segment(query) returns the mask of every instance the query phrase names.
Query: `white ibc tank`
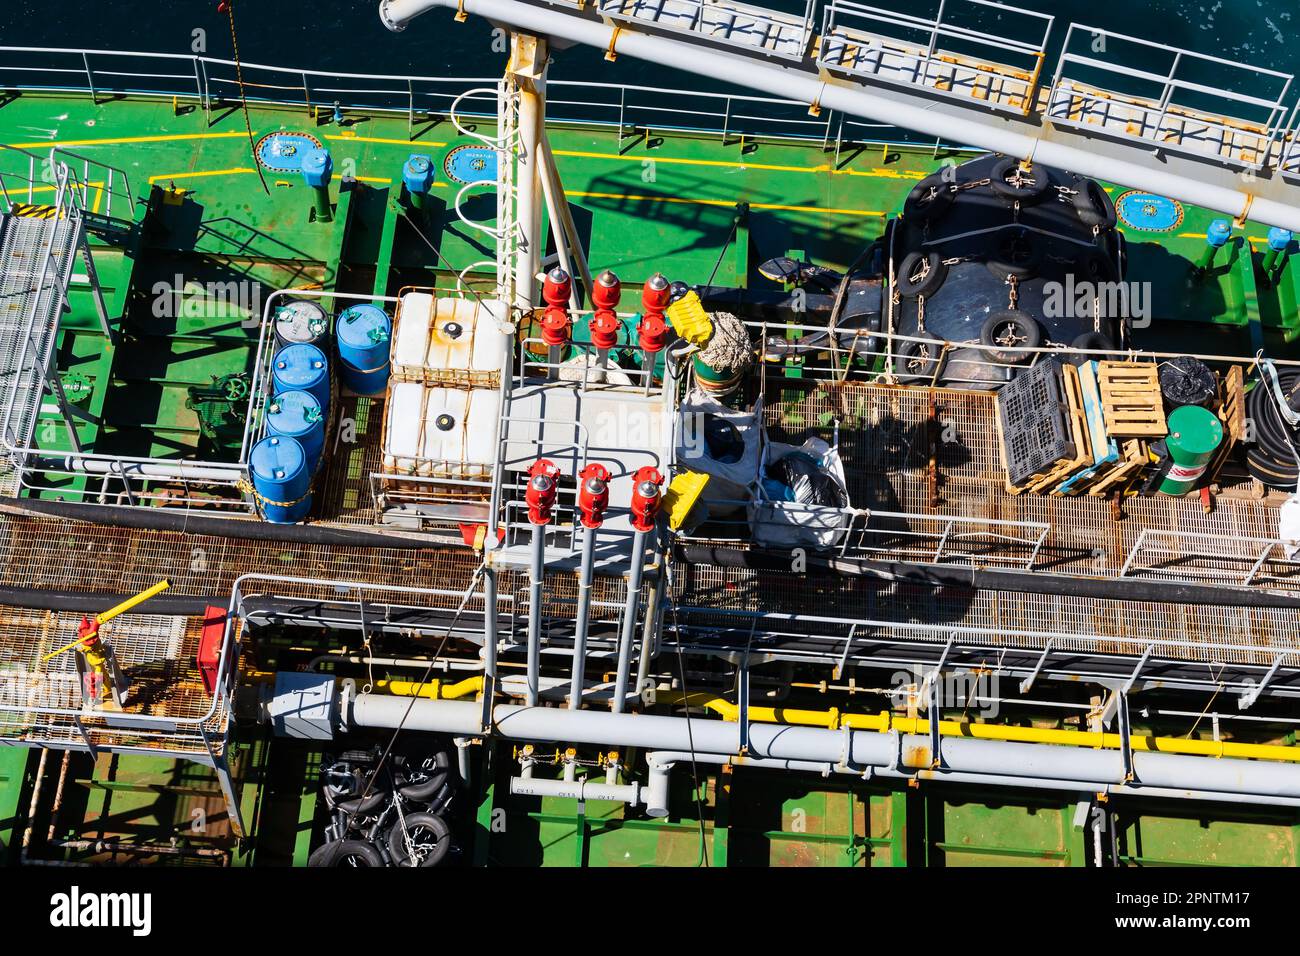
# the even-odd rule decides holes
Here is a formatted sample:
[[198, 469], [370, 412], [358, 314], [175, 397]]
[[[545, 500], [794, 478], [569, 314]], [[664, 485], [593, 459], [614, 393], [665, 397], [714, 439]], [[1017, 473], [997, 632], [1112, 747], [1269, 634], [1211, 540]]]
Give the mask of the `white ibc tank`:
[[495, 314], [504, 310], [499, 300], [452, 297], [436, 298], [428, 293], [412, 292], [402, 296], [393, 347], [393, 376], [402, 381], [423, 381], [432, 384], [467, 385], [482, 383], [484, 376], [499, 372], [501, 367], [502, 345]]
[[426, 388], [421, 383], [399, 382], [390, 387], [385, 433], [383, 465], [385, 473], [411, 475], [417, 472], [421, 455]]

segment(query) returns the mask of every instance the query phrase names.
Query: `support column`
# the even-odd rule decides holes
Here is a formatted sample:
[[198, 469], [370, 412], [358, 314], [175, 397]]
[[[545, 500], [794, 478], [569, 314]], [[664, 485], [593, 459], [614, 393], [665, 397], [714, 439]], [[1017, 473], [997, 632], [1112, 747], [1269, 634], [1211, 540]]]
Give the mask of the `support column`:
[[540, 142], [544, 126], [548, 45], [544, 39], [525, 34], [512, 33], [511, 73], [519, 89], [518, 139], [516, 151], [515, 218], [518, 235], [515, 266], [516, 306], [522, 310], [531, 310], [536, 304], [536, 277], [540, 270], [542, 242], [542, 192], [540, 174]]

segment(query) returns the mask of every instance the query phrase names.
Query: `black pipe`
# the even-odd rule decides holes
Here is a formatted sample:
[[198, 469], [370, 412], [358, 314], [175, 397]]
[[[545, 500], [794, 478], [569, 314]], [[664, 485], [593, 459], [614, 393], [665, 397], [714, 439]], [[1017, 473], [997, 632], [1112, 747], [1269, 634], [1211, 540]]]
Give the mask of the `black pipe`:
[[[962, 587], [971, 589], [1178, 604], [1238, 607], [1300, 609], [1300, 598], [1274, 592], [1131, 578], [1092, 578], [1041, 572], [992, 570], [969, 566], [851, 559], [809, 553], [805, 559], [809, 568], [844, 577], [872, 577], [892, 582], [925, 587]], [[794, 563], [791, 554], [779, 551], [695, 545], [676, 545], [674, 554], [689, 563], [790, 573]]]
[[175, 532], [212, 536], [305, 545], [416, 550], [446, 547], [446, 542], [315, 524], [278, 524], [250, 519], [205, 515], [192, 510], [187, 511], [34, 499], [0, 498], [0, 511], [16, 516], [49, 517], [88, 522], [112, 527]]
[[[0, 588], [0, 605], [29, 609], [78, 612], [89, 615], [101, 613], [133, 596], [125, 593], [99, 593], [7, 586]], [[196, 616], [202, 615], [208, 606], [218, 606], [225, 609], [229, 602], [229, 595], [186, 595], [163, 592], [139, 606], [137, 613], [150, 614]]]

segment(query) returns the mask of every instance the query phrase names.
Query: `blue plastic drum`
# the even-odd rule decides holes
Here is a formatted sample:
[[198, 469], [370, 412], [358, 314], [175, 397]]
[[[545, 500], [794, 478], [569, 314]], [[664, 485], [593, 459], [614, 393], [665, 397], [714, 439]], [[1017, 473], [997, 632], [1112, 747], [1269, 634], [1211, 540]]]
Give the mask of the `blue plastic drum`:
[[340, 379], [350, 390], [360, 395], [374, 395], [384, 392], [388, 381], [391, 331], [391, 321], [386, 313], [376, 306], [366, 304], [353, 306], [340, 313], [336, 321], [335, 334], [340, 361], [339, 370]]
[[330, 402], [330, 384], [328, 363], [324, 352], [315, 345], [303, 343], [285, 346], [277, 352], [272, 363], [273, 394], [279, 394], [287, 391], [300, 390], [307, 391], [316, 398], [322, 409], [328, 409]]
[[314, 473], [320, 461], [325, 439], [325, 426], [324, 415], [317, 399], [307, 391], [295, 390], [278, 394], [267, 407], [267, 435], [294, 438], [302, 447], [306, 456], [308, 471]]
[[259, 506], [265, 520], [275, 523], [297, 523], [305, 517], [311, 506], [311, 476], [303, 448], [293, 437], [271, 436], [261, 440], [254, 446], [250, 459], [250, 467], [254, 488], [259, 498]]

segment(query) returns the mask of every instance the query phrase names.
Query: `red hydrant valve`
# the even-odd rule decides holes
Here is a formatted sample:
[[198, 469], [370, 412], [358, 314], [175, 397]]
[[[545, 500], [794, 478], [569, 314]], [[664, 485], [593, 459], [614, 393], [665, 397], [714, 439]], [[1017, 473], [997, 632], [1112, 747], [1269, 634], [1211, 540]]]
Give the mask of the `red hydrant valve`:
[[541, 335], [544, 343], [549, 347], [565, 346], [569, 341], [571, 333], [571, 321], [568, 312], [563, 307], [549, 306], [545, 311], [541, 324]]
[[549, 348], [562, 347], [570, 341], [571, 333], [571, 320], [568, 309], [572, 286], [571, 278], [565, 270], [556, 266], [544, 276], [542, 295], [546, 307], [541, 324], [541, 333], [543, 341]]
[[609, 493], [608, 482], [611, 474], [605, 467], [597, 463], [590, 463], [580, 473], [578, 504], [583, 526], [589, 529], [594, 529], [600, 526], [609, 501]]
[[661, 313], [657, 315], [646, 313], [637, 327], [637, 331], [640, 348], [646, 353], [655, 354], [664, 349], [667, 336], [667, 327]]
[[572, 290], [572, 284], [571, 277], [563, 268], [555, 267], [548, 272], [544, 278], [542, 294], [544, 302], [549, 306], [558, 306], [562, 307], [568, 304]]
[[592, 343], [597, 349], [607, 350], [612, 349], [617, 345], [621, 323], [613, 312], [598, 311], [593, 317], [589, 324], [589, 330]]
[[612, 349], [617, 345], [621, 324], [615, 311], [621, 297], [621, 282], [611, 270], [606, 270], [596, 278], [592, 291], [592, 301], [596, 308], [588, 327], [592, 343], [597, 349], [604, 350]]
[[655, 273], [645, 282], [642, 292], [642, 305], [644, 314], [661, 316], [671, 301], [671, 285], [662, 273]]
[[530, 522], [535, 525], [544, 525], [549, 523], [556, 500], [558, 488], [557, 480], [561, 470], [548, 459], [538, 459], [528, 471], [529, 479], [525, 495], [528, 508]]
[[661, 500], [660, 488], [665, 480], [660, 472], [652, 466], [647, 466], [638, 470], [633, 477], [634, 485], [631, 502], [632, 524], [637, 531], [648, 532], [652, 530], [657, 516]]

